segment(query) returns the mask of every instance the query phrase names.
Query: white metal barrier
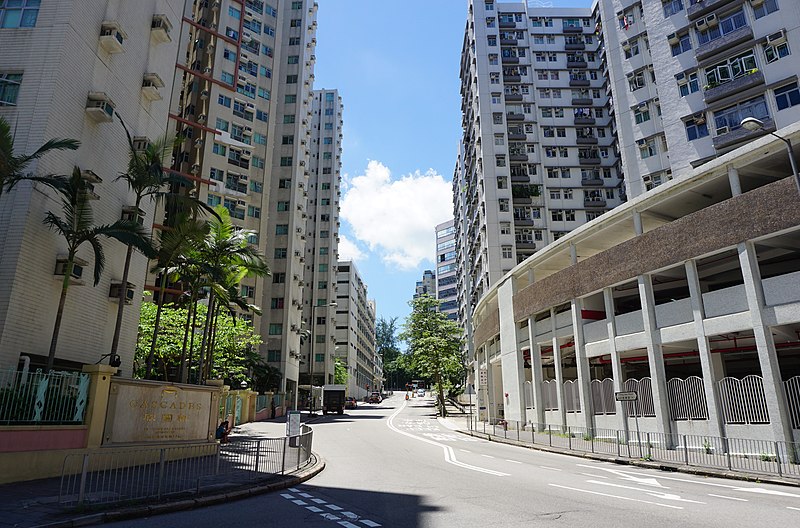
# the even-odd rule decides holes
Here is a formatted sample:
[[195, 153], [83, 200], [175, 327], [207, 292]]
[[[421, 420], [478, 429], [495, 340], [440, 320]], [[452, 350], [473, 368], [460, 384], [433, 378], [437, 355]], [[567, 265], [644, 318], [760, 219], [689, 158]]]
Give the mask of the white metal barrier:
[[651, 377], [644, 377], [639, 380], [632, 378], [625, 381], [624, 386], [625, 391], [633, 391], [638, 393], [638, 401], [630, 402], [625, 403], [627, 412], [629, 417], [639, 416], [642, 417], [656, 417], [652, 393]]
[[579, 388], [580, 390], [578, 380], [568, 380], [564, 382], [564, 401], [565, 411], [569, 413], [580, 413], [581, 411]]
[[558, 397], [557, 399], [558, 384], [557, 380], [543, 380], [542, 385], [543, 402], [545, 411], [549, 411], [558, 410]]
[[676, 378], [670, 379], [667, 383], [667, 391], [670, 414], [672, 420], [680, 421], [691, 420], [708, 420], [708, 411], [703, 382], [702, 378], [695, 376], [690, 376], [686, 379]]
[[748, 375], [741, 379], [726, 377], [720, 380], [717, 384], [723, 418], [727, 424], [759, 424], [770, 423], [763, 387], [763, 379], [757, 375]]
[[800, 429], [800, 376], [794, 376], [784, 382], [788, 405], [788, 409], [793, 429]]
[[611, 415], [616, 414], [616, 408], [614, 394], [614, 386], [612, 378], [606, 378], [602, 380], [595, 379], [591, 381], [590, 385], [594, 412], [595, 415]]

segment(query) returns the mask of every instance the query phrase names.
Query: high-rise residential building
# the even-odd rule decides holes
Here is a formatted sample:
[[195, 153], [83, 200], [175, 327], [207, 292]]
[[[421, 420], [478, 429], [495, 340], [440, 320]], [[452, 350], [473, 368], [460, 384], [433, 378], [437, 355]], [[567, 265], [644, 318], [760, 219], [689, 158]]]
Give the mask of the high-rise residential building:
[[415, 293], [413, 297], [415, 299], [423, 295], [430, 295], [434, 297], [436, 290], [435, 274], [433, 270], [424, 270], [423, 275], [421, 280], [416, 282], [415, 289]]
[[[339, 234], [339, 207], [341, 172], [342, 111], [343, 107], [341, 98], [336, 90], [314, 90], [312, 106], [308, 187], [302, 182], [297, 184], [308, 193], [308, 219], [300, 237], [306, 239], [304, 284], [303, 319], [311, 334], [304, 344], [303, 356], [304, 360], [300, 376], [301, 385], [308, 384], [310, 378], [315, 386], [334, 382], [334, 359], [336, 315], [336, 270]], [[311, 362], [312, 347], [314, 358]]]
[[457, 261], [454, 220], [452, 219], [436, 226], [436, 282], [435, 290], [436, 298], [441, 302], [439, 310], [447, 315], [449, 319], [458, 320], [457, 272]]
[[602, 74], [595, 25], [590, 8], [530, 8], [526, 2], [499, 2], [480, 0], [470, 2], [461, 60], [461, 81], [463, 141], [454, 180], [456, 244], [464, 266], [459, 271], [463, 295], [477, 302], [485, 291], [513, 267], [558, 238], [620, 204], [625, 199], [613, 131], [605, 80]]
[[309, 170], [309, 140], [311, 136], [312, 96], [317, 4], [309, 0], [274, 3], [257, 0], [226, 0], [210, 2], [187, 2], [184, 36], [177, 69], [184, 74], [174, 88], [172, 117], [184, 141], [174, 169], [199, 181], [195, 193], [210, 205], [224, 205], [236, 224], [254, 231], [250, 241], [267, 255], [272, 275], [267, 278], [244, 278], [241, 289], [243, 295], [264, 310], [260, 317], [245, 313], [241, 316], [252, 321], [263, 340], [262, 355], [283, 374], [280, 390], [287, 393], [287, 401], [294, 401], [300, 371], [303, 299]]
[[376, 306], [373, 300], [368, 299], [368, 290], [353, 261], [340, 261], [337, 266], [336, 319], [336, 344], [335, 355], [347, 366], [348, 380], [348, 394], [359, 399], [382, 386], [382, 366], [377, 356], [375, 339], [376, 317]]
[[[71, 174], [78, 165], [99, 200], [91, 202], [96, 225], [109, 224], [132, 213], [133, 198], [125, 183], [116, 177], [127, 168], [130, 150], [122, 120], [140, 145], [143, 138], [154, 138], [168, 134], [169, 88], [172, 84], [179, 41], [176, 30], [183, 15], [183, 0], [143, 0], [135, 2], [100, 0], [24, 0], [0, 3], [0, 113], [11, 125], [16, 154], [30, 154], [54, 136], [79, 139], [81, 148], [50, 153], [26, 169], [32, 174]], [[0, 366], [16, 367], [20, 356], [27, 356], [33, 369], [45, 366], [64, 272], [65, 241], [42, 224], [48, 210], [62, 217], [61, 202], [46, 186], [24, 182], [0, 198], [0, 317]], [[96, 287], [92, 281], [93, 253], [88, 245], [80, 248], [67, 298], [55, 356], [55, 368], [79, 369], [81, 365], [97, 363], [111, 348], [126, 250], [119, 242], [103, 240], [106, 267]], [[123, 316], [119, 346], [122, 374], [131, 375], [140, 306], [147, 268], [146, 257], [134, 251], [125, 295], [132, 299]], [[138, 215], [148, 227], [154, 223], [154, 203], [144, 200]]]
[[[691, 0], [665, 0], [661, 2], [621, 2], [617, 0], [597, 0], [598, 33], [603, 40], [604, 61], [615, 106], [621, 155], [626, 169], [625, 178], [629, 196], [633, 197], [682, 174], [757, 137], [800, 120], [800, 90], [795, 73], [800, 67], [800, 4], [791, 0], [707, 1]], [[764, 129], [752, 131], [742, 127], [741, 122], [744, 117], [754, 117], [764, 122]]]

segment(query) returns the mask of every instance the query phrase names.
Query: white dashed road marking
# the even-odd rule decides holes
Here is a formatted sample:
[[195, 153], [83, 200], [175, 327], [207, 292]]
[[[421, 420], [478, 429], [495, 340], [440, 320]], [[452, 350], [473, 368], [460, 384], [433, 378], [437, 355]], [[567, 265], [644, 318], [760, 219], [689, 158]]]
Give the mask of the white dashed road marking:
[[556, 471], [562, 471], [562, 469], [550, 467], [548, 466], [539, 466], [539, 468], [544, 469]]
[[742, 501], [747, 502], [748, 500], [746, 499], [734, 497], [712, 494], [708, 494], [709, 496], [714, 497], [731, 500], [738, 501]]
[[360, 522], [371, 528], [374, 528], [382, 526], [381, 525], [370, 520], [361, 520]]
[[294, 499], [296, 500], [292, 500], [292, 502], [300, 506], [304, 506], [308, 503], [300, 499]]
[[341, 507], [331, 504], [326, 504], [326, 507], [332, 510], [337, 511], [341, 511], [342, 509]]
[[599, 492], [564, 486], [559, 485], [550, 483], [549, 486], [561, 488], [579, 492], [597, 495], [624, 500], [644, 503], [668, 508], [677, 509], [683, 509], [683, 507], [671, 505], [663, 504], [655, 502], [608, 494]]
[[[350, 511], [342, 511], [343, 508], [333, 504], [328, 504], [325, 500], [317, 498], [310, 494], [305, 492], [301, 493], [297, 489], [293, 489], [298, 495], [308, 499], [316, 504], [323, 505], [328, 508], [335, 511], [340, 511], [339, 516], [326, 512], [321, 508], [311, 505], [307, 505], [308, 503], [300, 499], [295, 499], [293, 494], [285, 493], [280, 496], [300, 506], [305, 506], [306, 509], [314, 513], [319, 513], [322, 518], [332, 521], [337, 521], [339, 525], [349, 528], [364, 528], [360, 526], [350, 522], [350, 520], [357, 521], [370, 528], [376, 528], [383, 525], [368, 519], [359, 519], [359, 515]], [[343, 516], [349, 520], [341, 520]]]
[[522, 462], [514, 460], [506, 459], [504, 460], [511, 463], [520, 464], [522, 464]]
[[317, 507], [313, 506], [306, 506], [306, 509], [312, 512], [317, 513], [322, 512], [323, 510]]

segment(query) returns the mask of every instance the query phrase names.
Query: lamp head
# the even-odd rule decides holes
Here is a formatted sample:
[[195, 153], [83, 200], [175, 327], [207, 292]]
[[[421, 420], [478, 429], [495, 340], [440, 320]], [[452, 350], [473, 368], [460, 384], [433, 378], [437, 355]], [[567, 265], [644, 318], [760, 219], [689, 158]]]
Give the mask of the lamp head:
[[746, 117], [741, 121], [740, 125], [744, 128], [750, 131], [755, 131], [764, 129], [764, 123], [760, 120], [756, 118], [752, 117]]

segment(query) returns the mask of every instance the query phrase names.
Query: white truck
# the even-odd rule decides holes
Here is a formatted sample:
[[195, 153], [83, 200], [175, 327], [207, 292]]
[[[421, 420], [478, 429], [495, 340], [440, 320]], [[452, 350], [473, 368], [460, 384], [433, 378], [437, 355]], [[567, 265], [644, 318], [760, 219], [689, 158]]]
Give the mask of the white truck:
[[346, 394], [346, 385], [329, 384], [323, 386], [323, 404], [322, 406], [323, 414], [327, 414], [329, 412], [335, 412], [340, 415], [344, 413], [345, 400]]

